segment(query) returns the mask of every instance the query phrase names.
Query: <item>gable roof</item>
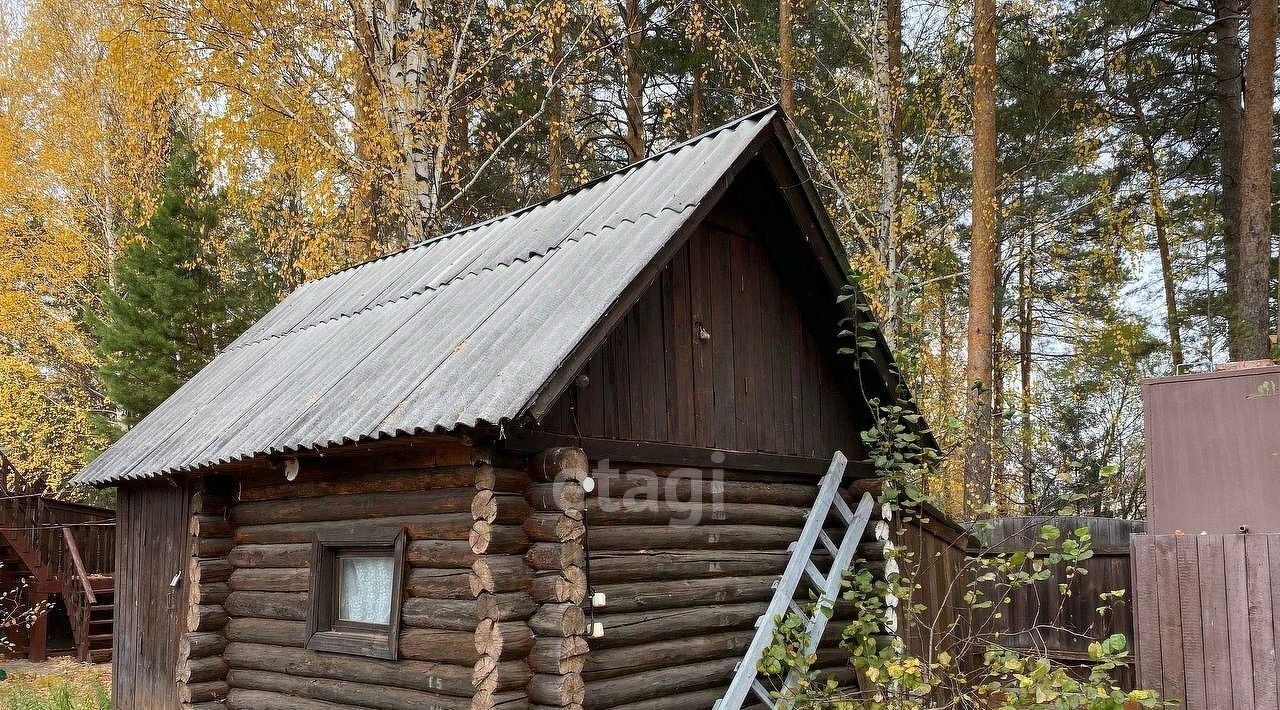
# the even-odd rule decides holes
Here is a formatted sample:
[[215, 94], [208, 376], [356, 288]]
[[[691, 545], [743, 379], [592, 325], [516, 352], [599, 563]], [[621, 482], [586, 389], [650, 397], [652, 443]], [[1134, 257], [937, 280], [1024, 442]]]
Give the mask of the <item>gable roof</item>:
[[525, 416], [580, 343], [615, 306], [629, 285], [694, 226], [767, 140], [789, 134], [778, 110], [771, 107], [710, 131], [669, 150], [546, 201], [302, 285], [79, 474], [75, 483], [97, 484], [169, 474], [269, 454], [319, 448], [389, 437], [499, 424]]

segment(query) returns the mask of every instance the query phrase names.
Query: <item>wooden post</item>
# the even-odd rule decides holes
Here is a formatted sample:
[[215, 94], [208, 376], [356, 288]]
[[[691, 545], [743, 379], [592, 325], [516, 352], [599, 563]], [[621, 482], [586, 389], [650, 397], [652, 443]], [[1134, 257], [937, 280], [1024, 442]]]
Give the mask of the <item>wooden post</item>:
[[529, 539], [536, 541], [523, 559], [534, 577], [530, 593], [537, 608], [529, 622], [538, 636], [528, 661], [533, 674], [526, 687], [530, 702], [536, 706], [564, 708], [581, 707], [585, 696], [585, 685], [581, 673], [588, 648], [585, 616], [581, 607], [587, 596], [587, 579], [584, 571], [585, 495], [581, 482], [588, 474], [588, 459], [582, 449], [561, 447], [544, 451], [533, 457], [530, 468], [531, 479], [548, 482], [529, 487], [525, 497], [532, 511], [525, 526]]
[[[29, 632], [28, 660], [35, 662], [45, 661], [47, 657], [48, 613], [46, 612], [37, 616]], [[37, 600], [47, 595], [39, 594], [32, 594]]]

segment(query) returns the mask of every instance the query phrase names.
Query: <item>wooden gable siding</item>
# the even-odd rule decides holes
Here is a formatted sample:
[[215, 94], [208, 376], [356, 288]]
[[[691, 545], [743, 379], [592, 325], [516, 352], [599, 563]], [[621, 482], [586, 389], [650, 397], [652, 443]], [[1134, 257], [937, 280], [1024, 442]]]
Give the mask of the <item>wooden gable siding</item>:
[[188, 554], [187, 538], [188, 496], [184, 486], [149, 487], [124, 485], [117, 490], [116, 608], [114, 648], [113, 707], [119, 710], [174, 710], [179, 704], [175, 674], [179, 639], [186, 602], [184, 581], [175, 586], [170, 583], [184, 569]]
[[859, 439], [854, 417], [826, 355], [808, 330], [800, 305], [780, 277], [764, 244], [750, 236], [741, 220], [733, 230], [710, 220], [699, 228], [586, 365], [577, 381], [551, 409], [542, 428], [551, 432], [599, 438], [670, 443], [698, 447], [825, 458], [838, 449], [856, 455]]

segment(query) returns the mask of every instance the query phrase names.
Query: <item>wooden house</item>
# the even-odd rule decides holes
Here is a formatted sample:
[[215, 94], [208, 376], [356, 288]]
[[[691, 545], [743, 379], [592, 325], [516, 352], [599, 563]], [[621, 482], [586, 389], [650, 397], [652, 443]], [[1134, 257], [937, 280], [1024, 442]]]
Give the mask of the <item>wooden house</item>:
[[51, 654], [64, 655], [74, 654], [82, 661], [102, 662], [110, 659], [113, 627], [114, 514], [112, 510], [54, 499], [42, 486], [24, 485], [28, 478], [20, 473], [0, 450], [0, 604], [6, 611], [21, 612], [45, 606], [29, 626], [19, 623], [5, 629], [8, 654], [39, 662]]
[[311, 282], [298, 289], [84, 471], [79, 482], [119, 488], [119, 527], [114, 694], [117, 710], [230, 707], [239, 710], [523, 708], [709, 708], [727, 685], [814, 499], [816, 483], [837, 450], [857, 461], [870, 398], [891, 399], [900, 388], [890, 354], [878, 334], [863, 360], [837, 355], [841, 319], [857, 315], [858, 297], [841, 301], [848, 264], [778, 110], [766, 109], [541, 203]]

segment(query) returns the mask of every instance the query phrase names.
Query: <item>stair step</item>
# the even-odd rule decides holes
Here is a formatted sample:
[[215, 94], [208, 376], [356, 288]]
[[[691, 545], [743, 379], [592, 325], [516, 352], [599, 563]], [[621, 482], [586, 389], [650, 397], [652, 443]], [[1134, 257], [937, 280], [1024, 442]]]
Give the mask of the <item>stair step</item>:
[[112, 634], [109, 633], [105, 634], [91, 634], [89, 637], [89, 641], [92, 643], [96, 641], [106, 641], [110, 642], [112, 638]]
[[111, 604], [106, 604], [100, 603], [91, 606], [90, 608], [91, 612], [113, 611], [115, 605]]
[[112, 658], [112, 649], [108, 648], [101, 649], [91, 649], [89, 653], [90, 662], [95, 663], [104, 663], [110, 661]]

